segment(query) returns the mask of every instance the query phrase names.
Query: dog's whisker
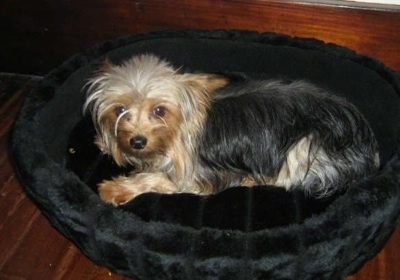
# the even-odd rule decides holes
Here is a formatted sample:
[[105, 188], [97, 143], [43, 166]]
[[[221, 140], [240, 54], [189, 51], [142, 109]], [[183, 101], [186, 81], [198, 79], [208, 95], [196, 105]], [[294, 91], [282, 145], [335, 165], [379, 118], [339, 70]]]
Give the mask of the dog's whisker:
[[118, 126], [121, 119], [123, 117], [130, 112], [128, 111], [130, 110], [127, 110], [125, 111], [118, 116], [116, 122], [115, 120], [114, 133], [114, 137], [117, 137], [118, 135]]
[[167, 128], [168, 128], [168, 125], [164, 119], [165, 118], [163, 118], [159, 116], [155, 116], [163, 122], [163, 126]]

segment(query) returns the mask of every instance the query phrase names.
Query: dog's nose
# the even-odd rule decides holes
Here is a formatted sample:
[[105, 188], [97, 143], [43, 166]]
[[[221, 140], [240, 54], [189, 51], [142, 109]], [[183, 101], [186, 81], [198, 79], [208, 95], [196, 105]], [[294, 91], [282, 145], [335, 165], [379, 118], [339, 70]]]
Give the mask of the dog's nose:
[[142, 149], [146, 146], [147, 142], [147, 139], [143, 136], [135, 136], [130, 139], [130, 144], [133, 149], [141, 150]]

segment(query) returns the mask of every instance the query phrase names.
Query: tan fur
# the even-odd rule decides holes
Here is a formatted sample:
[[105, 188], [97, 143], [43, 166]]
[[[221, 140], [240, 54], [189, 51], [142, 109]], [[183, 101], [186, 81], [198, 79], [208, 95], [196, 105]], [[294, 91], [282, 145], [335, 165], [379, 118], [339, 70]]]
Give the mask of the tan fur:
[[295, 146], [290, 149], [287, 154], [286, 160], [282, 166], [280, 171], [275, 179], [274, 185], [283, 187], [287, 189], [294, 185], [299, 184], [304, 180], [309, 170], [310, 162], [310, 146], [312, 138], [312, 134], [308, 136], [304, 137], [297, 142]]
[[105, 201], [114, 205], [121, 205], [131, 200], [140, 194], [148, 192], [171, 193], [176, 192], [176, 185], [170, 180], [167, 177], [164, 173], [158, 172], [153, 173], [139, 173], [129, 177], [121, 176], [108, 181], [104, 181], [100, 183], [98, 188], [100, 197]]
[[[227, 84], [227, 80], [217, 75], [199, 74], [177, 74], [174, 69], [165, 62], [151, 55], [144, 55], [134, 58], [120, 66], [113, 65], [108, 61], [101, 67], [97, 74], [89, 83], [87, 100], [83, 109], [92, 111], [98, 135], [95, 142], [104, 153], [112, 156], [117, 164], [121, 166], [133, 165], [137, 167], [130, 177], [119, 177], [109, 181], [105, 181], [99, 185], [100, 197], [107, 202], [116, 205], [125, 203], [141, 193], [153, 191], [166, 193], [177, 192], [208, 193], [212, 191], [209, 187], [200, 185], [195, 175], [197, 160], [195, 150], [200, 132], [207, 115], [207, 111], [211, 103], [212, 95], [215, 90]], [[141, 136], [147, 138], [147, 145], [142, 149], [132, 149], [130, 142], [134, 136]], [[165, 113], [162, 117], [157, 115], [153, 111], [158, 107], [162, 107]]]

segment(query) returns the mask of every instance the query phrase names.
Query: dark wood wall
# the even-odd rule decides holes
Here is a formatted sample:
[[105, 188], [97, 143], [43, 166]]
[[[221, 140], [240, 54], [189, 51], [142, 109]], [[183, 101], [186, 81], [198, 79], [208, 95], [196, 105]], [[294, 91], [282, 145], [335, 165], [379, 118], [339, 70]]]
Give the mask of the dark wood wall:
[[364, 54], [376, 57], [395, 70], [400, 71], [400, 11], [368, 9], [353, 7], [341, 7], [333, 5], [317, 5], [296, 3], [284, 1], [250, 0], [77, 0], [1, 0], [0, 5], [0, 72], [7, 72], [29, 74], [44, 74], [74, 54], [103, 41], [126, 35], [164, 29], [241, 29], [265, 32], [274, 32], [303, 37], [311, 37], [345, 46]]

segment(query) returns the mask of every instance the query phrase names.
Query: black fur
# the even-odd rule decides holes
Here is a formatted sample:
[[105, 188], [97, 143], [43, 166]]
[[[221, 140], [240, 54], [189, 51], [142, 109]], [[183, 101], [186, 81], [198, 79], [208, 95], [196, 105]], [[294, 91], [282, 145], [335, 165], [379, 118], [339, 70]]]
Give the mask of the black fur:
[[275, 178], [286, 159], [288, 151], [302, 138], [308, 135], [313, 135], [310, 151], [310, 166], [315, 159], [311, 156], [312, 152], [322, 148], [325, 152], [333, 166], [340, 175], [333, 181], [327, 177], [322, 190], [320, 189], [322, 182], [318, 175], [325, 176], [325, 174], [315, 174], [304, 180], [303, 185], [307, 192], [314, 194], [323, 193], [331, 193], [372, 172], [377, 168], [376, 156], [378, 148], [374, 135], [367, 122], [355, 107], [344, 99], [330, 94], [320, 88], [303, 81], [287, 82], [270, 80], [264, 81], [244, 79], [240, 80], [236, 79], [233, 83], [217, 92], [206, 123], [199, 150], [200, 155], [204, 168], [211, 167], [208, 175], [214, 178], [215, 186], [221, 185], [221, 174], [226, 173], [241, 175], [252, 173], [257, 179], [262, 175]]

